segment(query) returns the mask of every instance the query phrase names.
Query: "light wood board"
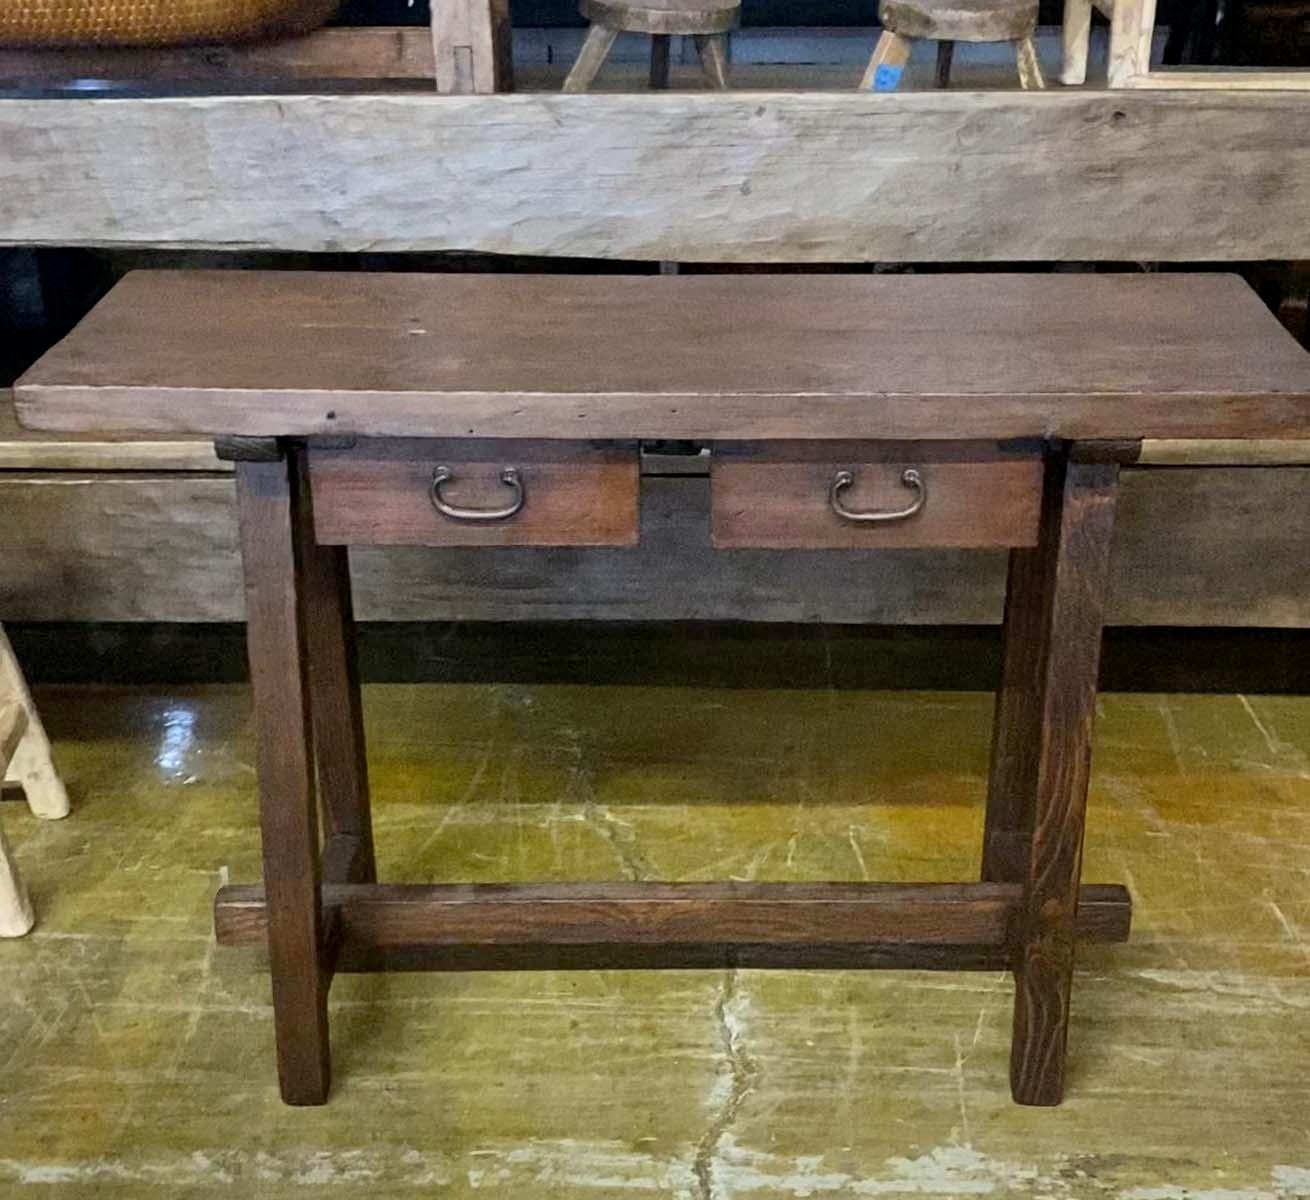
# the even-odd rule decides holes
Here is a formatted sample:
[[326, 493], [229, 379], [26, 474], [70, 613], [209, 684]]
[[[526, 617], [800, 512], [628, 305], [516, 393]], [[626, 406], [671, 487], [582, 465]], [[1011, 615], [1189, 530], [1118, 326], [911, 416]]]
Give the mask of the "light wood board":
[[279, 96], [0, 101], [0, 243], [340, 251], [449, 250], [656, 260], [757, 262], [1128, 260], [1209, 261], [1310, 258], [1310, 96], [1304, 93], [1114, 92], [923, 92], [851, 93], [436, 96]]

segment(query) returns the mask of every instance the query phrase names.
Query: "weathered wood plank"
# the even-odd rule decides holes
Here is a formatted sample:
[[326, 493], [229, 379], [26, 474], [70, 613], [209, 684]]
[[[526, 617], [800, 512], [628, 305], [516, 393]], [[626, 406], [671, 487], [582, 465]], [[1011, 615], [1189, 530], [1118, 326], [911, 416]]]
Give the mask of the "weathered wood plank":
[[[850, 556], [825, 552], [713, 551], [709, 544], [707, 478], [686, 476], [643, 480], [642, 540], [636, 549], [478, 549], [366, 548], [353, 553], [356, 611], [362, 620], [730, 619], [749, 595], [751, 616], [764, 621], [896, 624], [986, 624], [999, 622], [1005, 571], [1004, 552], [916, 551]], [[234, 621], [242, 619], [232, 481], [219, 476], [0, 474], [0, 553], [7, 565], [0, 598], [10, 621]], [[1301, 628], [1310, 626], [1304, 547], [1310, 543], [1310, 468], [1250, 468], [1124, 470], [1109, 623], [1127, 625]]]
[[[40, 429], [267, 436], [767, 440], [965, 438], [1310, 437], [1310, 357], [1237, 275], [1003, 273], [991, 275], [704, 275], [679, 277], [192, 271], [133, 271], [65, 338], [15, 383], [19, 421]], [[698, 348], [670, 358], [669, 345]]]
[[1090, 92], [1043, 94], [942, 92], [485, 96], [310, 96], [0, 101], [0, 244], [303, 249], [307, 250], [456, 250], [657, 260], [761, 262], [1285, 259], [1310, 257], [1310, 96], [1304, 93]]

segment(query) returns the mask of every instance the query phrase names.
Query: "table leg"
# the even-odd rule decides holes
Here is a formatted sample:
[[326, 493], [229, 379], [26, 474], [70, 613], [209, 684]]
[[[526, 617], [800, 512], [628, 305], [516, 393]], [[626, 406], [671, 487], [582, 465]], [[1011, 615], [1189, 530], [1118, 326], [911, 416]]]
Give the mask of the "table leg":
[[[998, 763], [993, 773], [985, 870], [1006, 877], [1019, 868], [1026, 893], [1014, 936], [1016, 992], [1011, 1063], [1012, 1092], [1018, 1103], [1057, 1105], [1063, 1096], [1076, 915], [1103, 615], [1118, 484], [1117, 461], [1080, 461], [1077, 445], [1069, 457], [1059, 455], [1049, 460], [1038, 546], [1013, 558], [1007, 609], [1006, 673], [997, 718]], [[1026, 673], [1029, 699], [1006, 694], [1019, 686]], [[1009, 851], [1001, 851], [1002, 834], [1021, 834]]]
[[312, 548], [306, 485], [297, 454], [272, 461], [238, 461], [237, 490], [245, 584], [248, 647], [256, 729], [256, 754], [268, 913], [268, 938], [280, 1088], [288, 1104], [324, 1103], [331, 1083], [327, 998], [330, 979], [320, 892], [320, 853], [312, 740], [305, 577]]
[[323, 873], [329, 883], [364, 883], [377, 881], [348, 556], [346, 547], [313, 544], [305, 547], [304, 587], [312, 722], [318, 789], [327, 836], [323, 858]]

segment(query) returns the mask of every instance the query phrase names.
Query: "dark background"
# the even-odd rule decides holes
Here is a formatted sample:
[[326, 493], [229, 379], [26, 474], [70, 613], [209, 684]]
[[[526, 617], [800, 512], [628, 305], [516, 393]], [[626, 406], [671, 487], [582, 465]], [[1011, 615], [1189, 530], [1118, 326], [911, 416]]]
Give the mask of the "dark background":
[[[1173, 32], [1165, 56], [1166, 63], [1290, 66], [1310, 65], [1310, 0], [1160, 0], [1158, 22]], [[877, 19], [877, 0], [743, 0], [742, 24], [746, 26], [873, 26]], [[426, 24], [430, 18], [428, 0], [345, 0], [338, 24]], [[576, 0], [511, 0], [512, 24], [522, 27], [566, 27], [586, 24], [577, 13]], [[1061, 22], [1063, 0], [1040, 0], [1040, 22], [1055, 26]]]

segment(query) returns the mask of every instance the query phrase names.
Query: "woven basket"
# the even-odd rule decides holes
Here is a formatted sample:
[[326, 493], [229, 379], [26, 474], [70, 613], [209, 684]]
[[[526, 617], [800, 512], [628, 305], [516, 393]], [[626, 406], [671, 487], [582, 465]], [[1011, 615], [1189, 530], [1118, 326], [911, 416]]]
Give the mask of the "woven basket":
[[341, 0], [0, 0], [0, 46], [19, 47], [86, 46], [155, 46], [242, 41], [308, 32], [327, 21], [335, 12]]

